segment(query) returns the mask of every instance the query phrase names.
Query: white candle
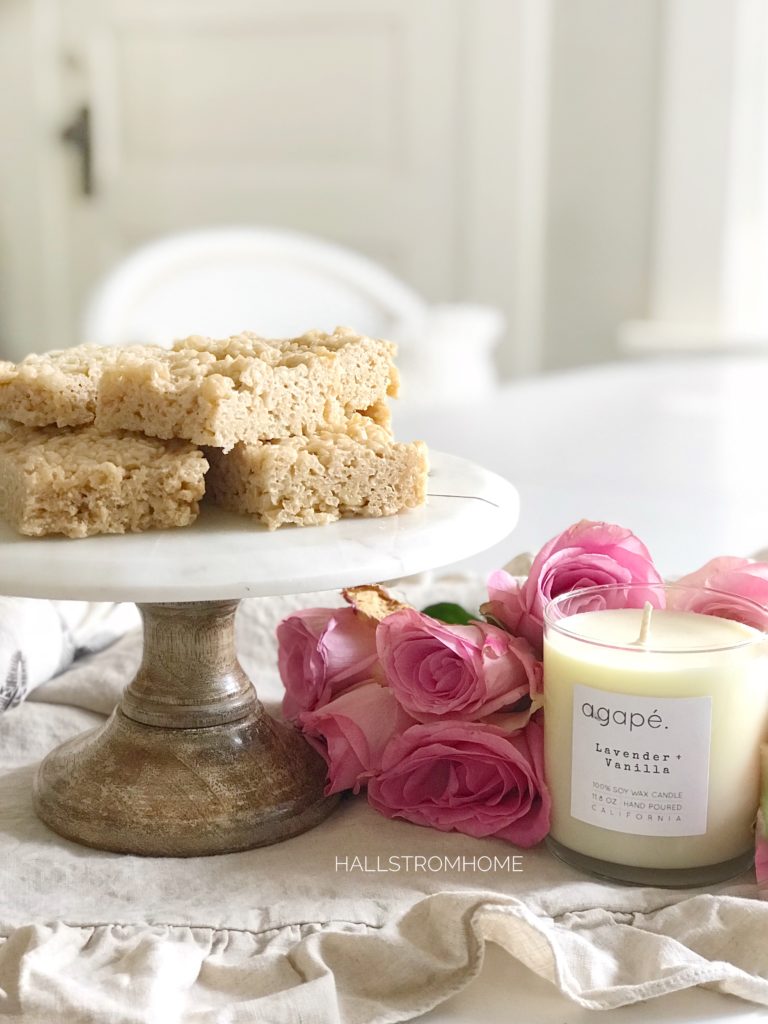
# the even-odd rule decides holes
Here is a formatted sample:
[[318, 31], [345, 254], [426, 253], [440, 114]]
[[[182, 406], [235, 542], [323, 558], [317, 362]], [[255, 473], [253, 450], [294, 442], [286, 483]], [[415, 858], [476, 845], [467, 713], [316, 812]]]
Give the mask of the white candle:
[[[565, 849], [607, 864], [643, 869], [688, 870], [747, 858], [754, 842], [752, 829], [759, 798], [759, 748], [768, 720], [768, 665], [763, 632], [733, 620], [681, 611], [655, 609], [645, 643], [639, 641], [643, 612], [639, 607], [581, 612], [548, 622], [544, 653], [545, 758], [547, 778], [553, 802], [551, 837]], [[615, 876], [643, 880], [619, 870]]]

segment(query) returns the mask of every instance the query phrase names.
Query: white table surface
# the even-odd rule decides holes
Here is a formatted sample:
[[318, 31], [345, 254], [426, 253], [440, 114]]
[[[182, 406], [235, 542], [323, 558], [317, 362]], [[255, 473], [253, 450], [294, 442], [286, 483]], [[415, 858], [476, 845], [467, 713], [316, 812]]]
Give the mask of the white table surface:
[[190, 601], [302, 593], [391, 579], [450, 564], [501, 540], [516, 526], [520, 499], [513, 484], [463, 458], [432, 452], [427, 505], [402, 514], [378, 519], [347, 519], [324, 526], [268, 530], [251, 519], [204, 506], [199, 519], [189, 528], [80, 539], [22, 537], [6, 524], [0, 523], [0, 593], [13, 596], [101, 601]]
[[[629, 526], [646, 542], [661, 572], [670, 575], [692, 570], [716, 554], [749, 555], [768, 544], [768, 359], [754, 356], [724, 358], [708, 356], [608, 365], [506, 384], [494, 396], [480, 402], [439, 409], [408, 408], [407, 397], [395, 414], [396, 432], [403, 439], [420, 437], [432, 445], [479, 461], [515, 482], [522, 500], [519, 527], [501, 543], [464, 564], [475, 569], [491, 570], [523, 550], [536, 550], [546, 540], [580, 518], [602, 519]], [[495, 946], [490, 948], [481, 975], [463, 992], [420, 1019], [431, 1024], [619, 1024], [755, 1024], [768, 1021], [768, 1009], [699, 988], [609, 1012], [583, 1011]]]
[[646, 542], [661, 572], [670, 575], [691, 571], [716, 554], [749, 555], [768, 544], [768, 356], [706, 357], [613, 364], [506, 384], [493, 396], [480, 402], [433, 410], [408, 406], [406, 396], [395, 414], [396, 431], [402, 439], [421, 437], [431, 445], [475, 460], [515, 482], [521, 496], [521, 517], [516, 531], [499, 546], [472, 560], [473, 568], [493, 569], [521, 550], [532, 550], [579, 518], [603, 519], [630, 527]]

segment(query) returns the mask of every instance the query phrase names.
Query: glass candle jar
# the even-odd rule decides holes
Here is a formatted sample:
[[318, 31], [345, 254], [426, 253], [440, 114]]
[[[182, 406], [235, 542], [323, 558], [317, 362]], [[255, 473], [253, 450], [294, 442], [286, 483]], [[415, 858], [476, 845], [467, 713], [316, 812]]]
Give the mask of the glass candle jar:
[[544, 667], [545, 767], [552, 800], [552, 824], [548, 843], [556, 856], [589, 873], [629, 883], [674, 886], [704, 885], [736, 875], [750, 865], [754, 851], [754, 824], [759, 801], [761, 744], [768, 730], [768, 612], [755, 602], [699, 587], [619, 584], [582, 589], [553, 599], [545, 610]]

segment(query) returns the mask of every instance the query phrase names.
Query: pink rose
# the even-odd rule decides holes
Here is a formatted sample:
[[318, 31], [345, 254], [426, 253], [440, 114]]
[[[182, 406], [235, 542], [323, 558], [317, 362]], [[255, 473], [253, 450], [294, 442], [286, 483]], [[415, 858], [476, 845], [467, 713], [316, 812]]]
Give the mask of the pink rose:
[[444, 831], [457, 831], [476, 837], [494, 836], [524, 847], [532, 846], [544, 838], [549, 829], [550, 799], [544, 780], [542, 729], [533, 718], [525, 729], [511, 735], [490, 725], [455, 721], [413, 726], [390, 742], [384, 752], [381, 772], [369, 782], [368, 799], [372, 806], [387, 817], [398, 818]]
[[300, 611], [285, 618], [277, 627], [279, 673], [286, 690], [283, 702], [283, 714], [290, 720], [295, 720], [300, 712], [322, 706], [344, 691], [374, 678], [377, 663], [376, 642], [376, 622], [348, 607], [336, 608], [311, 608]]
[[[528, 578], [521, 584], [503, 570], [493, 573], [489, 579], [489, 602], [482, 607], [483, 613], [500, 623], [514, 635], [525, 637], [539, 655], [543, 646], [543, 610], [552, 598], [578, 589], [609, 584], [657, 584], [662, 582], [646, 548], [638, 538], [628, 530], [612, 524], [582, 520], [546, 544], [534, 559]], [[632, 595], [633, 606], [641, 606], [647, 599], [657, 606], [659, 597], [652, 591]]]
[[299, 724], [308, 740], [324, 757], [328, 765], [327, 795], [349, 789], [357, 792], [370, 776], [380, 770], [383, 750], [392, 738], [413, 724], [413, 720], [400, 708], [390, 690], [375, 683], [360, 686], [339, 696], [316, 710], [302, 712], [299, 716]]
[[387, 616], [377, 627], [377, 645], [380, 661], [389, 685], [403, 708], [418, 721], [427, 722], [460, 716], [464, 719], [478, 719], [504, 708], [510, 708], [523, 698], [540, 691], [541, 665], [526, 642], [511, 636], [502, 629], [479, 622], [466, 625], [448, 625], [413, 609], [405, 609]]
[[[686, 610], [738, 620], [761, 630], [768, 628], [768, 564], [747, 559], [725, 556], [712, 559], [698, 570], [678, 580], [678, 584], [695, 589], [688, 591], [671, 591], [668, 604], [679, 610]], [[767, 609], [765, 614], [737, 601], [728, 601], [728, 595], [747, 599]], [[701, 588], [710, 588], [721, 593], [713, 593]]]

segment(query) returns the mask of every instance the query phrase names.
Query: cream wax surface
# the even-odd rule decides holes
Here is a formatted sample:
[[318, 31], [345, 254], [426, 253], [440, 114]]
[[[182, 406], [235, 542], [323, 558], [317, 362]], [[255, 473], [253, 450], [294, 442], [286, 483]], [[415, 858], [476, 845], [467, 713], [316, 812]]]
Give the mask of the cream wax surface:
[[653, 610], [647, 647], [632, 646], [640, 634], [642, 609], [615, 609], [574, 614], [547, 628], [544, 650], [545, 752], [547, 778], [553, 801], [551, 837], [572, 850], [603, 861], [646, 868], [690, 868], [723, 863], [746, 853], [753, 843], [752, 826], [759, 798], [759, 743], [765, 738], [768, 713], [768, 645], [762, 633], [732, 620], [689, 612]]

